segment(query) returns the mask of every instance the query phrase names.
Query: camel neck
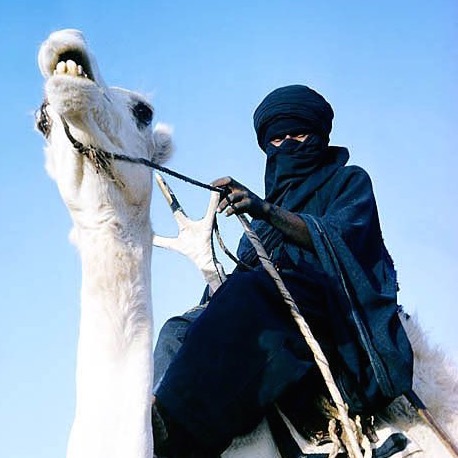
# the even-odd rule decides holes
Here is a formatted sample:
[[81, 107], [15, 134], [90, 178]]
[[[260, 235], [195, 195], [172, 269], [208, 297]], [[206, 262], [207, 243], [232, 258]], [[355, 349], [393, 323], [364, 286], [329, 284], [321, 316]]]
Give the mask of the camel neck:
[[78, 230], [78, 241], [82, 262], [81, 318], [77, 362], [77, 397], [76, 416], [70, 439], [68, 457], [103, 458], [118, 458], [130, 456], [150, 458], [152, 454], [150, 411], [150, 402], [152, 390], [152, 326], [150, 262], [151, 258], [151, 228], [149, 223], [140, 228], [125, 227], [114, 225], [106, 229]]

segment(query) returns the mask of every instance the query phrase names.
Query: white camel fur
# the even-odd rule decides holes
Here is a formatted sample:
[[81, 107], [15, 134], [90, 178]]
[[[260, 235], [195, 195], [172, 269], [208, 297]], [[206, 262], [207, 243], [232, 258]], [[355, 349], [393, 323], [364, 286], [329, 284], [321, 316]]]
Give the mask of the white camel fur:
[[151, 458], [153, 453], [151, 422], [152, 364], [152, 321], [150, 271], [152, 230], [150, 222], [151, 172], [143, 166], [116, 162], [106, 171], [96, 169], [91, 161], [75, 151], [64, 132], [60, 115], [66, 119], [75, 138], [86, 145], [91, 144], [111, 152], [119, 152], [163, 162], [171, 152], [170, 134], [166, 127], [158, 126], [154, 133], [150, 128], [152, 108], [142, 96], [117, 88], [108, 88], [100, 77], [94, 57], [90, 54], [81, 32], [74, 30], [63, 30], [52, 34], [42, 45], [38, 57], [40, 70], [45, 78], [46, 114], [50, 122], [43, 127], [47, 132], [46, 169], [57, 184], [61, 195], [69, 210], [73, 223], [71, 238], [80, 252], [82, 264], [81, 315], [77, 358], [76, 411], [68, 446], [68, 458]]
[[[68, 445], [67, 458], [153, 458], [151, 422], [152, 346], [151, 274], [150, 265], [152, 232], [150, 220], [151, 173], [146, 167], [115, 161], [105, 168], [93, 158], [82, 157], [72, 146], [64, 132], [61, 116], [65, 118], [74, 137], [85, 145], [91, 144], [107, 151], [152, 159], [159, 163], [167, 159], [171, 151], [170, 131], [164, 126], [157, 126], [154, 132], [150, 129], [152, 107], [141, 95], [117, 88], [108, 88], [100, 77], [95, 60], [89, 51], [81, 33], [75, 30], [63, 30], [52, 34], [43, 44], [39, 53], [39, 66], [46, 81], [45, 92], [46, 100], [38, 126], [47, 135], [46, 168], [56, 182], [73, 221], [71, 239], [79, 249], [82, 261], [81, 319], [78, 345], [75, 417]], [[413, 343], [418, 355], [416, 369], [416, 390], [442, 423], [458, 437], [458, 392], [455, 373], [429, 347], [415, 321], [408, 320], [408, 334], [420, 336]], [[184, 215], [178, 216], [180, 229], [179, 241], [171, 242], [157, 237], [154, 243], [176, 249], [190, 257], [216, 290], [219, 276], [209, 256], [209, 228], [218, 199], [213, 195], [206, 217], [200, 222], [190, 222]], [[410, 437], [426, 451], [419, 456], [448, 457], [430, 431], [416, 420], [410, 409], [402, 402], [396, 402], [388, 419], [398, 426], [405, 426]], [[251, 435], [237, 439], [223, 457], [273, 458], [279, 455], [264, 421]], [[300, 441], [304, 450], [311, 446], [304, 441]], [[196, 242], [195, 233], [200, 234], [200, 242]]]

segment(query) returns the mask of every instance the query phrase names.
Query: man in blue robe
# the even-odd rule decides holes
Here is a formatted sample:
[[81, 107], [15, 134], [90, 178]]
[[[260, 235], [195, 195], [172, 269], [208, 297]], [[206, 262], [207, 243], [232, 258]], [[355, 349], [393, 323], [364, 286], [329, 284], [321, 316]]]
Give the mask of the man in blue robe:
[[[253, 225], [283, 280], [326, 355], [339, 388], [352, 413], [371, 414], [411, 388], [413, 359], [410, 345], [398, 317], [396, 273], [382, 238], [376, 204], [369, 175], [358, 166], [346, 166], [349, 156], [347, 148], [328, 146], [334, 110], [322, 96], [306, 86], [294, 85], [276, 89], [265, 98], [254, 113], [254, 125], [260, 147], [266, 153], [265, 198], [261, 199], [244, 186], [229, 177], [216, 180], [213, 185], [227, 188], [227, 195], [220, 203], [219, 210], [229, 214], [246, 213], [253, 218]], [[311, 352], [289, 313], [273, 281], [259, 263], [254, 249], [244, 235], [239, 245], [238, 256], [250, 268], [237, 268], [201, 311], [166, 326], [160, 335], [155, 355], [159, 359], [171, 336], [170, 329], [175, 326], [176, 353], [170, 365], [162, 363], [160, 383], [156, 390], [153, 417], [162, 427], [155, 431], [156, 449], [160, 456], [183, 457], [218, 456], [230, 443], [232, 439], [253, 429], [275, 402], [299, 429], [316, 397], [327, 392]]]

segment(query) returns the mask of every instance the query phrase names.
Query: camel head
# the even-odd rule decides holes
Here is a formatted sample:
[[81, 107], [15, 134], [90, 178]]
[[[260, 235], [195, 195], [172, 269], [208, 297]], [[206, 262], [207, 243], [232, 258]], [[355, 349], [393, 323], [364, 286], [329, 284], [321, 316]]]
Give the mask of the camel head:
[[113, 160], [103, 161], [96, 154], [89, 157], [81, 155], [73, 146], [65, 132], [63, 121], [68, 124], [72, 137], [84, 145], [91, 145], [104, 151], [149, 159], [162, 164], [171, 154], [171, 140], [169, 127], [158, 125], [152, 130], [154, 110], [148, 101], [139, 94], [119, 88], [107, 86], [100, 75], [95, 58], [91, 53], [81, 32], [73, 29], [66, 29], [52, 33], [41, 46], [38, 57], [39, 66], [45, 81], [45, 100], [37, 115], [37, 128], [46, 136], [46, 167], [49, 174], [57, 183], [61, 194], [69, 210], [76, 226], [88, 227], [119, 218], [129, 218], [131, 213], [148, 217], [151, 192], [151, 171], [144, 166]]

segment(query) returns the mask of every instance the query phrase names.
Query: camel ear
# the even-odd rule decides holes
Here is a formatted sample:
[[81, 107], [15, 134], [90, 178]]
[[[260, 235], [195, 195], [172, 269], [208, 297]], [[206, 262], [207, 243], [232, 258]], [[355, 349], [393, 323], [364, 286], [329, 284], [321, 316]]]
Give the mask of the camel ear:
[[158, 123], [155, 127], [153, 132], [154, 150], [152, 159], [159, 164], [166, 162], [171, 156], [174, 150], [172, 139], [172, 129], [169, 125]]

